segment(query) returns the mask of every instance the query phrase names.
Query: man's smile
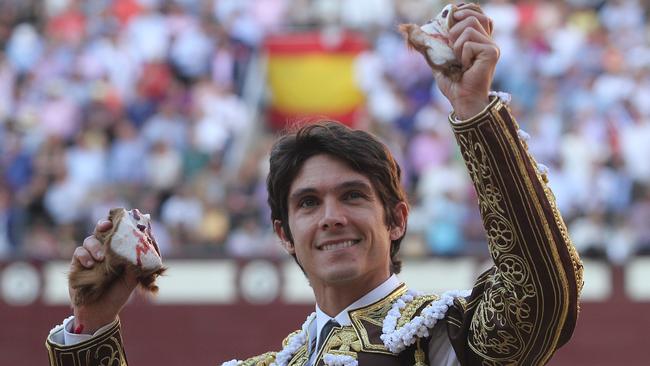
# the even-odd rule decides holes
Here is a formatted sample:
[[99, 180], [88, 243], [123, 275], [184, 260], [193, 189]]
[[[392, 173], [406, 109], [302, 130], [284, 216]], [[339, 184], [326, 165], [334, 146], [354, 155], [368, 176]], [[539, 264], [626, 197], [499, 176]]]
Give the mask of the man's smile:
[[355, 240], [348, 239], [344, 240], [328, 241], [318, 245], [316, 249], [324, 251], [329, 251], [347, 248], [351, 247], [356, 244], [357, 244], [361, 241], [359, 240]]

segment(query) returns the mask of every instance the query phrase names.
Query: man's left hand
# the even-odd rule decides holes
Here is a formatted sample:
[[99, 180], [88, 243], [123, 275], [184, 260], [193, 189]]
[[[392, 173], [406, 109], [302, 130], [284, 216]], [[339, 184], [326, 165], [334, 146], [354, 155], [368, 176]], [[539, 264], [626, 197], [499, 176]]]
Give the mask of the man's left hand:
[[489, 102], [488, 95], [493, 78], [500, 51], [492, 38], [493, 26], [492, 20], [484, 14], [477, 4], [466, 4], [460, 6], [453, 15], [456, 22], [450, 30], [449, 39], [456, 57], [461, 63], [464, 71], [461, 78], [457, 81], [453, 81], [439, 72], [433, 72], [437, 85], [453, 106], [457, 119], [467, 119], [481, 112]]

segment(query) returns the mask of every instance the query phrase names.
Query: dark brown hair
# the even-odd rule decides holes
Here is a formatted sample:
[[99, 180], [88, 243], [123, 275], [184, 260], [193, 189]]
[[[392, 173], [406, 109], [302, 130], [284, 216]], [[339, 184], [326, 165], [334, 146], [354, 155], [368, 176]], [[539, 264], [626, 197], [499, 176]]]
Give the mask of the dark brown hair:
[[[279, 220], [282, 224], [282, 228], [289, 239], [293, 243], [292, 237], [288, 222], [288, 196], [291, 185], [306, 160], [315, 155], [324, 154], [343, 161], [352, 169], [365, 176], [370, 180], [382, 203], [387, 227], [395, 227], [398, 223], [393, 210], [399, 202], [407, 203], [406, 195], [401, 185], [401, 170], [387, 147], [374, 136], [364, 131], [352, 129], [336, 121], [320, 121], [313, 124], [306, 125], [284, 135], [272, 147], [270, 157], [270, 171], [267, 178], [268, 202], [271, 209], [271, 221]], [[391, 273], [399, 273], [401, 269], [401, 260], [397, 257], [403, 236], [391, 242], [390, 256], [391, 262]]]

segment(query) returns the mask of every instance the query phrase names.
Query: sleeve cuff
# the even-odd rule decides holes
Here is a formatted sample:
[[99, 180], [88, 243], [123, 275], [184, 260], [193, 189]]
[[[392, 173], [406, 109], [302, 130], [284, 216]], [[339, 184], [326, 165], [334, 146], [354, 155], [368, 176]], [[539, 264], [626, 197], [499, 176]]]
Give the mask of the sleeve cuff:
[[51, 330], [49, 337], [51, 342], [60, 345], [65, 346], [74, 345], [88, 340], [94, 337], [101, 335], [107, 331], [119, 321], [117, 319], [110, 323], [100, 328], [92, 334], [77, 334], [72, 332], [74, 316], [70, 316], [63, 321], [62, 324], [58, 325]]
[[449, 116], [449, 120], [452, 124], [457, 125], [465, 124], [482, 118], [491, 108], [497, 104], [501, 103], [507, 105], [511, 102], [511, 95], [507, 93], [503, 92], [491, 91], [489, 94], [490, 102], [485, 106], [483, 110], [474, 116], [464, 120], [458, 119], [454, 110]]

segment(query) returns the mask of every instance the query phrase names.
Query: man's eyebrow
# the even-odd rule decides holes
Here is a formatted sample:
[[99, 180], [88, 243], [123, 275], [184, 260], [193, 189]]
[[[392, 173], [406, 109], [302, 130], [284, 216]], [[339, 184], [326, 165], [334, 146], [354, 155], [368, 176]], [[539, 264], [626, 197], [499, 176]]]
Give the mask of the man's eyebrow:
[[352, 181], [348, 181], [338, 184], [336, 187], [337, 190], [353, 189], [357, 189], [370, 191], [373, 189], [372, 188], [369, 184], [364, 181], [360, 180], [350, 180]]
[[[333, 190], [337, 191], [351, 189], [357, 189], [365, 191], [372, 191], [372, 187], [364, 181], [360, 180], [349, 180], [336, 185]], [[289, 201], [294, 201], [305, 195], [318, 193], [318, 189], [311, 187], [304, 187], [306, 188], [301, 188], [290, 194]]]
[[303, 196], [309, 194], [317, 193], [317, 189], [310, 187], [306, 187], [308, 188], [301, 188], [290, 194], [289, 199], [289, 201], [293, 201], [298, 199]]

